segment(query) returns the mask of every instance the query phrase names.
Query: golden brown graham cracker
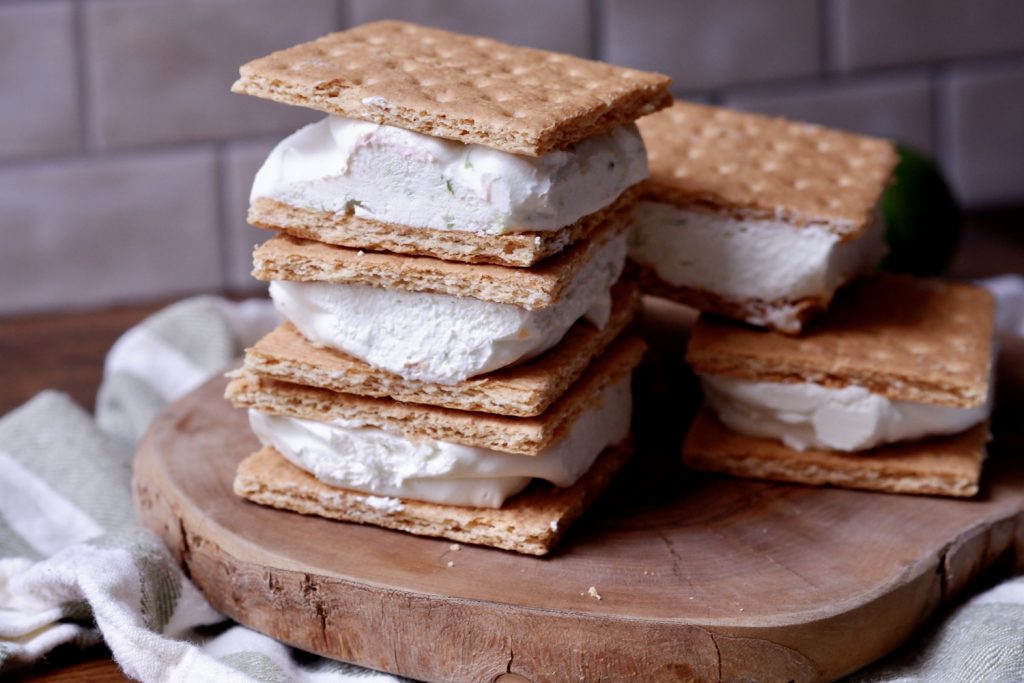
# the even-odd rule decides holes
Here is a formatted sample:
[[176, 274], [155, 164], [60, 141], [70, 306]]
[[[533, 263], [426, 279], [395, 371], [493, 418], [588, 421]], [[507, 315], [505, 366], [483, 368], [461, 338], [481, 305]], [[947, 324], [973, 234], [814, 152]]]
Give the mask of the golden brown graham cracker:
[[354, 420], [366, 425], [401, 434], [413, 440], [431, 439], [529, 456], [537, 455], [562, 437], [582, 413], [600, 402], [602, 391], [630, 374], [640, 361], [637, 343], [615, 345], [591, 363], [584, 374], [543, 413], [533, 417], [512, 417], [397, 401], [387, 398], [360, 396], [284, 382], [240, 371], [234, 375], [224, 394], [236, 407], [289, 417], [326, 422], [339, 419]]
[[826, 309], [827, 301], [821, 298], [808, 297], [796, 300], [774, 300], [770, 301], [759, 299], [735, 300], [727, 299], [710, 292], [694, 288], [670, 285], [659, 277], [652, 269], [630, 262], [630, 276], [638, 282], [642, 292], [648, 295], [664, 298], [710, 313], [788, 334], [799, 334], [808, 321]]
[[396, 21], [379, 21], [329, 35], [263, 57], [243, 65], [233, 91], [349, 117], [405, 128], [432, 136], [483, 145], [518, 154], [538, 156], [604, 132], [671, 104], [667, 76], [535, 49], [514, 46], [490, 39], [463, 35]]
[[818, 450], [795, 451], [774, 440], [741, 435], [728, 429], [705, 407], [696, 418], [684, 442], [683, 459], [686, 466], [695, 469], [722, 472], [736, 476], [817, 485], [825, 485], [899, 493], [968, 497], [977, 494], [983, 462], [986, 456], [987, 424], [981, 424], [961, 434], [889, 445], [860, 453], [846, 453]]
[[545, 308], [557, 303], [580, 269], [610, 240], [621, 236], [629, 228], [628, 217], [613, 216], [598, 227], [590, 239], [579, 241], [555, 256], [532, 268], [518, 268], [493, 265], [452, 262], [429, 257], [368, 252], [280, 235], [255, 248], [253, 276], [261, 280], [311, 281], [374, 286], [380, 288], [474, 298], [495, 303], [510, 304], [529, 309]]
[[590, 238], [607, 222], [622, 223], [630, 220], [638, 191], [635, 186], [626, 191], [612, 204], [560, 230], [511, 232], [494, 235], [462, 231], [429, 229], [382, 222], [349, 214], [320, 211], [295, 207], [267, 197], [256, 199], [249, 207], [248, 222], [257, 227], [284, 232], [295, 237], [351, 248], [418, 256], [429, 256], [448, 261], [521, 267], [528, 267], [560, 252], [571, 244]]
[[817, 319], [798, 338], [762, 331], [702, 315], [691, 336], [686, 357], [696, 372], [769, 382], [812, 382], [829, 387], [857, 385], [892, 399], [968, 408], [982, 405], [989, 396], [993, 357], [994, 305], [990, 293], [973, 285], [893, 275], [876, 275], [857, 280], [838, 294], [827, 316]]
[[274, 449], [267, 447], [251, 455], [239, 465], [234, 483], [235, 493], [254, 502], [286, 510], [344, 521], [375, 525], [420, 535], [446, 538], [454, 541], [482, 545], [534, 555], [547, 555], [570, 526], [606, 488], [614, 475], [628, 460], [632, 453], [632, 440], [628, 439], [605, 450], [586, 473], [572, 486], [560, 489], [543, 482], [535, 482], [497, 509], [463, 507], [406, 500], [390, 505], [380, 505], [381, 498], [324, 484], [311, 475], [289, 463]]
[[695, 206], [726, 212], [738, 218], [781, 219], [797, 226], [814, 225], [851, 237], [862, 233], [872, 223], [874, 211], [898, 158], [894, 147], [889, 141], [763, 115], [743, 113], [722, 108], [677, 101], [671, 107], [637, 122], [647, 146], [650, 174], [645, 198], [685, 207]]
[[[549, 408], [583, 373], [592, 360], [605, 351], [636, 316], [640, 305], [639, 293], [633, 282], [621, 281], [612, 288], [613, 308], [608, 322], [602, 330], [585, 320], [577, 321], [556, 346], [530, 361], [450, 385], [404, 379], [338, 351], [315, 347], [306, 340], [289, 324], [281, 325], [245, 352], [244, 369], [256, 375], [298, 384], [372, 397], [390, 397], [400, 401], [509, 416], [528, 417], [539, 415]], [[643, 342], [627, 336], [616, 343], [629, 346], [638, 358], [643, 352]]]

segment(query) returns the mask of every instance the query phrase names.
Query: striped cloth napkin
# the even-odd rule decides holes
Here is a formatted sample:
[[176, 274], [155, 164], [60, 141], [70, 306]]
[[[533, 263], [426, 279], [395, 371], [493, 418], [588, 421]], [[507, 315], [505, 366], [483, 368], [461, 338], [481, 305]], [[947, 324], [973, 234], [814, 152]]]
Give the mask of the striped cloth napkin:
[[59, 645], [72, 644], [84, 647], [104, 641], [127, 676], [147, 682], [297, 682], [322, 683], [398, 681], [394, 676], [299, 653], [270, 638], [229, 622], [212, 608], [181, 571], [157, 537], [135, 523], [130, 490], [131, 463], [135, 445], [161, 408], [218, 372], [276, 323], [277, 317], [268, 301], [236, 303], [200, 296], [175, 304], [134, 327], [117, 341], [107, 358], [94, 418], [61, 393], [47, 390], [0, 420], [0, 676], [41, 658]]
[[[60, 645], [88, 646], [104, 641], [127, 676], [144, 681], [308, 682], [321, 683], [399, 681], [396, 677], [305, 654], [223, 619], [182, 573], [157, 537], [134, 522], [129, 483], [134, 446], [161, 407], [219, 371], [277, 322], [268, 301], [233, 303], [206, 296], [184, 300], [152, 316], [119, 339], [108, 355], [94, 419], [62, 393], [47, 391], [0, 419], [0, 676], [36, 661]], [[965, 603], [909, 648], [853, 678], [858, 682], [895, 681], [1024, 681], [1024, 578], [1015, 578]], [[986, 282], [1000, 299], [1000, 324], [1003, 331], [1024, 337], [1024, 279], [1017, 277]]]

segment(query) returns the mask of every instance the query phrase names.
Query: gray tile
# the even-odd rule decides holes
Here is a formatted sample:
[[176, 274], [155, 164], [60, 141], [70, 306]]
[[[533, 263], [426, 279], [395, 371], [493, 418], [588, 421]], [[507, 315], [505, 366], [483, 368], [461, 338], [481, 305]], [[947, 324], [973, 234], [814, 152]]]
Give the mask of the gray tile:
[[727, 94], [724, 99], [724, 105], [747, 110], [760, 112], [893, 139], [927, 151], [933, 151], [932, 91], [928, 75], [922, 72], [903, 75], [841, 81], [831, 81], [784, 88], [769, 88], [765, 87]]
[[947, 109], [944, 120], [949, 128], [945, 131], [946, 163], [951, 170], [959, 196], [968, 204], [974, 206], [1024, 203], [1024, 63], [1014, 66], [979, 68], [961, 68], [953, 71], [943, 89], [942, 105]]
[[838, 67], [845, 70], [891, 65], [922, 63], [971, 56], [996, 54], [1013, 50], [1024, 50], [1024, 3], [1019, 0], [835, 0], [833, 22], [835, 29], [833, 52]]
[[37, 2], [30, 4], [0, 6], [0, 100], [0, 156], [6, 158], [30, 155], [74, 152], [81, 147], [78, 98], [75, 63], [72, 8], [69, 2]]
[[181, 293], [220, 289], [221, 281], [215, 188], [215, 158], [212, 150], [194, 149], [120, 158], [42, 163], [0, 170], [0, 204], [5, 210], [0, 232], [5, 247], [0, 252], [0, 268], [6, 285], [0, 289], [0, 314], [93, 306], [163, 297]]
[[102, 0], [84, 5], [85, 23], [93, 138], [99, 148], [209, 140], [287, 132], [322, 115], [301, 109], [228, 92], [242, 63], [277, 49], [317, 37], [336, 28], [336, 0], [294, 0], [286, 5], [272, 0], [180, 0], [176, 2], [139, 2], [135, 0]]
[[605, 40], [602, 58], [614, 63], [666, 73], [674, 78], [673, 88], [678, 92], [789, 77], [816, 75], [821, 72], [821, 13], [817, 0], [718, 0], [604, 0], [602, 21]]
[[225, 256], [225, 274], [227, 287], [234, 292], [265, 292], [267, 284], [251, 277], [253, 247], [273, 236], [270, 232], [249, 226], [246, 222], [250, 191], [254, 176], [274, 146], [274, 140], [258, 140], [232, 143], [225, 149], [221, 166], [224, 181], [222, 185], [224, 194], [222, 198], [226, 223]]
[[590, 21], [588, 0], [490, 0], [484, 2], [474, 0], [349, 0], [349, 19], [355, 24], [382, 19], [400, 19], [467, 34], [488, 36], [516, 44], [590, 57]]

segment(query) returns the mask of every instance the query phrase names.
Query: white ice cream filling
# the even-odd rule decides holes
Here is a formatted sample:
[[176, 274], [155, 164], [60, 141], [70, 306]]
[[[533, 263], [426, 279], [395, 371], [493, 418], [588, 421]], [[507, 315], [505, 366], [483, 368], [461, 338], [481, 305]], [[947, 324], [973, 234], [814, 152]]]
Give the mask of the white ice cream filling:
[[641, 201], [636, 208], [629, 256], [634, 261], [653, 270], [660, 279], [673, 286], [693, 288], [712, 293], [728, 300], [794, 301], [810, 297], [829, 300], [840, 285], [879, 263], [886, 253], [883, 222], [877, 218], [863, 235], [843, 242], [838, 234], [814, 225], [797, 227], [783, 221], [738, 219], [721, 213], [680, 208], [663, 202]]
[[573, 324], [582, 317], [603, 329], [611, 313], [611, 286], [621, 275], [626, 255], [628, 236], [624, 233], [608, 240], [583, 264], [559, 300], [549, 307], [534, 310], [472, 298], [378, 288], [364, 285], [287, 281], [272, 281], [269, 290], [276, 309], [314, 344], [337, 349], [401, 377], [448, 385], [532, 358], [557, 344]]
[[433, 137], [400, 128], [333, 116], [300, 129], [277, 145], [257, 174], [251, 192], [251, 200], [265, 197], [305, 209], [339, 213], [407, 226], [491, 234], [515, 231], [559, 230], [612, 203], [623, 191], [647, 177], [647, 158], [637, 126], [631, 123], [579, 142], [566, 150], [530, 157]]
[[400, 434], [348, 421], [320, 422], [249, 411], [251, 428], [263, 444], [273, 447], [292, 463], [327, 484], [378, 496], [464, 506], [498, 508], [509, 497], [519, 492], [534, 478], [546, 480], [560, 487], [571, 486], [586, 472], [604, 449], [623, 440], [629, 432], [631, 413], [630, 379], [628, 375], [602, 390], [599, 401], [579, 415], [563, 437], [535, 456], [504, 453], [488, 449], [426, 439], [412, 440]]
[[884, 444], [933, 436], [959, 433], [987, 419], [991, 411], [991, 398], [977, 407], [963, 408], [891, 399], [855, 385], [832, 389], [815, 383], [785, 383], [752, 381], [721, 376], [701, 375], [706, 400], [724, 424], [734, 431], [751, 436], [778, 439], [792, 449], [801, 451], [811, 448], [848, 452], [867, 450]]

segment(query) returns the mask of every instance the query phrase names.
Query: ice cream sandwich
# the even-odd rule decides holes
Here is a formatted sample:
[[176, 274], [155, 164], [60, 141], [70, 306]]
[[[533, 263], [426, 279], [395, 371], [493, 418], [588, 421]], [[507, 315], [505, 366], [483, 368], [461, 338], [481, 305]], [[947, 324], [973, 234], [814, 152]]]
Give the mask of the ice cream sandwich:
[[[625, 336], [587, 367], [586, 372], [541, 415], [527, 418], [509, 417], [353, 395], [279, 381], [240, 371], [229, 384], [226, 395], [238, 407], [248, 409], [251, 427], [265, 447], [241, 466], [235, 483], [236, 493], [258, 502], [296, 511], [352, 521], [370, 522], [391, 528], [539, 554], [547, 553], [571, 519], [583, 510], [579, 502], [593, 498], [630, 454], [631, 376], [645, 349], [639, 338]], [[502, 526], [489, 530], [463, 528], [460, 520], [468, 514], [487, 519], [527, 514], [520, 497], [545, 499], [547, 526]]]
[[317, 346], [332, 348], [408, 380], [452, 384], [536, 357], [556, 345], [579, 319], [586, 319], [602, 329], [612, 316], [612, 287], [623, 271], [627, 246], [626, 223], [604, 226], [601, 233], [533, 269], [449, 262], [431, 258], [371, 253], [285, 237], [276, 237], [255, 250], [253, 275], [270, 283], [270, 295], [279, 311], [307, 339]]
[[629, 208], [635, 199], [633, 188], [648, 175], [644, 147], [633, 120], [669, 105], [668, 77], [577, 58], [390, 20], [342, 31], [244, 64], [233, 91], [324, 111], [330, 117], [302, 129], [280, 143], [259, 172], [252, 190], [249, 219], [252, 224], [305, 238], [359, 249], [431, 256], [447, 260], [528, 267], [591, 234], [609, 213]]
[[639, 126], [648, 149], [650, 176], [637, 206], [630, 258], [638, 266], [644, 291], [726, 317], [788, 333], [799, 333], [807, 319], [827, 308], [837, 288], [875, 267], [885, 255], [884, 227], [877, 208], [898, 156], [888, 141], [775, 118], [677, 101], [671, 108], [640, 120]]
[[424, 536], [440, 537], [455, 541], [481, 545], [533, 555], [546, 555], [571, 526], [607, 487], [616, 473], [632, 454], [632, 441], [628, 439], [605, 450], [575, 484], [563, 489], [536, 481], [499, 508], [464, 507], [370, 495], [328, 485], [290, 463], [269, 447], [254, 453], [240, 464], [234, 485], [237, 494], [257, 503], [295, 512], [349, 522], [369, 524]]
[[968, 496], [977, 493], [992, 397], [994, 306], [987, 291], [970, 285], [889, 275], [864, 277], [840, 292], [831, 310], [798, 337], [763, 331], [702, 315], [695, 327], [687, 351], [687, 359], [702, 381], [707, 409], [691, 429], [684, 445], [684, 461], [691, 467], [747, 476], [899, 492]]

